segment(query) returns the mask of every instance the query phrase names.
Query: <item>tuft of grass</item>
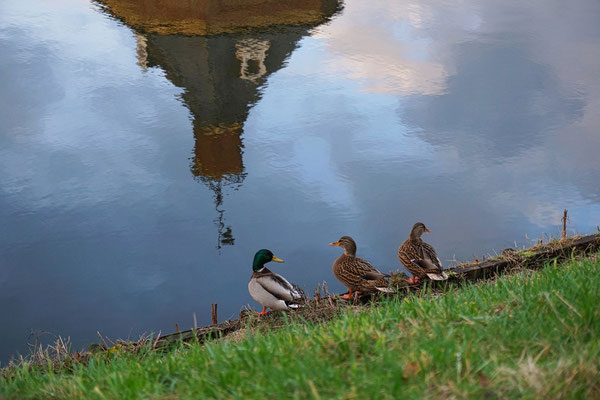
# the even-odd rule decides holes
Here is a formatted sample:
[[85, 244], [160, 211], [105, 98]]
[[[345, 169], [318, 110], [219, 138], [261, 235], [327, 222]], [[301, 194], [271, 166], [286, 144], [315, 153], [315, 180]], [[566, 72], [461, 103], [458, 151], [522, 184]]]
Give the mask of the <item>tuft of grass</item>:
[[166, 353], [142, 350], [136, 355], [127, 352], [92, 356], [86, 365], [78, 364], [65, 371], [54, 370], [50, 364], [44, 374], [26, 364], [13, 370], [0, 383], [0, 398], [91, 398], [106, 399], [289, 398], [295, 399], [406, 398], [600, 398], [600, 310], [597, 305], [600, 291], [600, 259], [596, 258], [550, 266], [538, 272], [526, 271], [482, 284], [450, 288], [442, 297], [426, 291], [400, 299], [386, 299], [376, 307], [346, 309], [329, 322], [321, 324], [290, 321], [288, 325], [276, 331], [248, 330], [240, 340], [214, 340], [203, 346], [182, 343]]
[[526, 250], [521, 250], [516, 253], [517, 254], [524, 257], [530, 257], [536, 254], [535, 251], [533, 251], [528, 249]]

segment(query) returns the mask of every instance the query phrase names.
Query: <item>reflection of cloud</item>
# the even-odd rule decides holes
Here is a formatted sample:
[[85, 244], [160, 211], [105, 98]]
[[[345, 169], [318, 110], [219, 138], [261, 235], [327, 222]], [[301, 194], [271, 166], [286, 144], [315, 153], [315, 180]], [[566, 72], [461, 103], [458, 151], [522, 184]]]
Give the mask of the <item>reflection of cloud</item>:
[[[2, 81], [8, 85], [11, 102], [0, 109], [3, 125], [13, 142], [23, 142], [20, 146], [6, 146], [11, 152], [4, 152], [0, 148], [0, 167], [4, 177], [11, 184], [0, 185], [0, 192], [21, 195], [21, 201], [31, 200], [37, 207], [56, 206], [74, 207], [76, 202], [87, 204], [97, 204], [127, 190], [136, 184], [165, 181], [164, 171], [141, 166], [145, 161], [151, 158], [151, 151], [159, 146], [158, 139], [147, 134], [140, 126], [152, 127], [170, 115], [165, 104], [159, 105], [152, 97], [156, 95], [156, 87], [169, 93], [171, 97], [180, 91], [174, 88], [165, 89], [164, 78], [158, 72], [142, 75], [135, 63], [135, 45], [130, 31], [109, 26], [89, 10], [89, 2], [55, 2], [48, 9], [17, 2], [9, 3], [3, 14], [0, 25], [15, 26], [9, 38], [18, 37], [19, 41], [8, 41], [2, 52], [7, 70], [0, 76], [7, 77], [18, 71], [19, 79]], [[66, 25], [83, 33], [77, 36], [64, 29]], [[64, 194], [72, 190], [80, 191], [75, 199]], [[129, 143], [131, 147], [115, 146], [115, 143]], [[155, 190], [148, 184], [149, 197]], [[117, 102], [113, 100], [127, 98], [127, 102]], [[124, 180], [114, 179], [117, 172]], [[105, 182], [112, 182], [108, 190]], [[132, 120], [131, 115], [136, 115], [137, 121]]]
[[[294, 155], [290, 161], [295, 165], [297, 169], [296, 177], [300, 180], [308, 192], [312, 192], [311, 197], [321, 199], [333, 207], [350, 208], [353, 202], [353, 197], [349, 183], [347, 179], [340, 179], [340, 174], [330, 159], [328, 144], [323, 139], [311, 137], [305, 137], [302, 142], [295, 143], [293, 151]], [[305, 160], [312, 160], [306, 164]], [[299, 166], [303, 168], [297, 168]]]
[[542, 226], [547, 226], [556, 225], [561, 218], [563, 210], [558, 206], [549, 202], [545, 202], [539, 201], [539, 202], [532, 204], [527, 209], [523, 210], [528, 217], [529, 221], [535, 224]]
[[[457, 19], [448, 17], [437, 1], [430, 1], [423, 5], [427, 17], [411, 18], [414, 35], [429, 37], [444, 70], [449, 72], [445, 92], [437, 96], [420, 95], [403, 101], [400, 110], [402, 121], [409, 124], [419, 136], [436, 147], [446, 172], [462, 170], [456, 165], [463, 165], [470, 169], [472, 176], [464, 185], [475, 188], [483, 182], [489, 183], [483, 194], [499, 214], [509, 215], [518, 209], [533, 225], [546, 226], [558, 223], [563, 208], [576, 207], [587, 199], [600, 199], [600, 187], [597, 182], [600, 171], [600, 163], [592, 162], [600, 152], [600, 136], [597, 131], [600, 123], [600, 73], [596, 65], [600, 55], [600, 27], [592, 21], [600, 12], [599, 6], [584, 0], [576, 2], [565, 16], [563, 7], [549, 5], [545, 2], [481, 4], [469, 1], [454, 4], [455, 12], [472, 17], [457, 24]], [[459, 158], [447, 157], [447, 153], [457, 154]], [[506, 190], [512, 194], [505, 198]]]
[[[373, 121], [363, 128], [364, 134], [354, 132], [354, 142], [361, 140], [360, 156], [353, 150], [331, 160], [339, 167], [350, 159], [359, 166], [372, 165], [372, 176], [384, 176], [377, 168], [392, 168], [400, 160], [414, 159], [414, 167], [387, 177], [393, 182], [413, 182], [409, 188], [425, 194], [445, 190], [444, 200], [484, 208], [488, 222], [496, 219], [499, 225], [546, 227], [559, 224], [563, 208], [582, 209], [590, 201], [600, 201], [600, 163], [595, 162], [600, 152], [600, 73], [596, 65], [600, 57], [600, 25], [595, 23], [600, 12], [599, 5], [588, 0], [577, 1], [566, 15], [562, 6], [539, 1], [531, 3], [482, 3], [469, 0], [451, 3], [431, 0], [417, 3], [411, 1], [347, 2], [343, 16], [312, 36], [324, 52], [323, 61], [314, 69], [326, 76], [338, 76], [362, 90], [360, 103], [386, 108], [382, 93], [395, 95], [402, 125], [396, 122], [395, 133], [402, 132], [404, 139], [388, 138], [381, 128], [387, 122]], [[356, 201], [368, 214], [371, 191], [363, 189], [372, 183], [355, 181], [353, 192]], [[417, 209], [405, 204], [404, 208], [417, 213], [437, 202], [421, 200]], [[420, 174], [432, 164], [440, 179]], [[405, 192], [390, 189], [390, 195], [403, 196]], [[363, 168], [353, 171], [358, 175], [366, 173]], [[364, 218], [376, 219], [377, 215], [371, 213]], [[452, 212], [465, 213], [459, 206]], [[429, 147], [417, 145], [423, 139]]]
[[548, 226], [557, 225], [562, 216], [563, 208], [552, 201], [552, 198], [544, 199], [544, 196], [540, 196], [540, 191], [538, 190], [519, 193], [519, 190], [525, 189], [527, 185], [534, 185], [533, 183], [528, 182], [516, 190], [507, 191], [499, 188], [493, 195], [494, 197], [492, 205], [500, 214], [512, 208], [517, 204], [519, 212], [523, 214], [530, 223], [540, 226]]
[[453, 51], [461, 56], [455, 66], [456, 72], [448, 81], [448, 92], [439, 96], [431, 96], [414, 99], [401, 110], [403, 121], [421, 127], [423, 135], [428, 141], [452, 143], [459, 147], [463, 153], [476, 153], [492, 159], [511, 157], [535, 145], [554, 128], [578, 117], [583, 104], [580, 100], [568, 98], [560, 89], [555, 77], [546, 66], [536, 62], [529, 57], [527, 43], [516, 43], [510, 46], [500, 43], [507, 39], [499, 35], [497, 43], [467, 42], [454, 47]]
[[[391, 2], [375, 4], [368, 2], [349, 2], [344, 11], [344, 21], [334, 21], [327, 29], [317, 32], [314, 37], [324, 41], [327, 48], [326, 59], [322, 63], [326, 73], [336, 73], [361, 81], [361, 85], [367, 92], [405, 94], [418, 94], [431, 95], [443, 93], [448, 72], [438, 58], [432, 52], [431, 42], [415, 35], [414, 25], [420, 25], [427, 16], [418, 5], [414, 5], [404, 12], [400, 11], [402, 7]], [[377, 14], [377, 12], [389, 15], [385, 20], [376, 22], [364, 16], [370, 14]], [[376, 12], [365, 10], [379, 7]]]

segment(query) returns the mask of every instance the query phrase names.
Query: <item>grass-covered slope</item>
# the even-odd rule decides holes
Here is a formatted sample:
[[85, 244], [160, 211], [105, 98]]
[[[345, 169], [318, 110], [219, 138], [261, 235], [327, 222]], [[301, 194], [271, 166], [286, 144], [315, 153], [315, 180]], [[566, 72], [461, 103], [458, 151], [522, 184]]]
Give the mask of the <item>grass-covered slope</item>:
[[76, 366], [73, 372], [41, 374], [22, 368], [0, 383], [0, 398], [103, 398], [116, 399], [139, 398], [197, 399], [204, 398], [299, 398], [464, 398], [600, 398], [600, 260], [596, 258], [546, 268], [540, 271], [502, 277], [492, 282], [464, 287], [437, 297], [427, 295], [387, 301], [359, 313], [350, 309], [331, 322], [320, 325], [294, 324], [273, 332], [252, 332], [240, 341], [215, 341], [203, 346], [183, 344], [166, 355], [149, 351], [144, 357], [125, 354], [94, 356], [88, 365]]

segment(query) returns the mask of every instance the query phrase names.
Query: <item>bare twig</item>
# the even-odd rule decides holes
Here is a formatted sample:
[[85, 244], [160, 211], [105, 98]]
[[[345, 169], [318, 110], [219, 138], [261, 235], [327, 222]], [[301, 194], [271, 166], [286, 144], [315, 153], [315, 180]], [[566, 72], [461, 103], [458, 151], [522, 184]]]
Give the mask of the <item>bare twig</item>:
[[[103, 337], [100, 333], [101, 332], [97, 331], [97, 335], [100, 339], [106, 348], [112, 347], [116, 344], [108, 338]], [[107, 341], [109, 342], [111, 343], [107, 343]]]
[[316, 305], [318, 306], [321, 298], [321, 284], [318, 284], [315, 288], [313, 294], [313, 299]]
[[212, 320], [212, 324], [215, 325], [218, 323], [217, 312], [217, 308], [218, 304], [214, 303], [216, 304], [211, 304], [211, 310]]
[[563, 224], [561, 237], [563, 240], [566, 239], [566, 227], [568, 219], [567, 212], [568, 214], [568, 210], [566, 209], [565, 208], [563, 215], [562, 219], [561, 219]]

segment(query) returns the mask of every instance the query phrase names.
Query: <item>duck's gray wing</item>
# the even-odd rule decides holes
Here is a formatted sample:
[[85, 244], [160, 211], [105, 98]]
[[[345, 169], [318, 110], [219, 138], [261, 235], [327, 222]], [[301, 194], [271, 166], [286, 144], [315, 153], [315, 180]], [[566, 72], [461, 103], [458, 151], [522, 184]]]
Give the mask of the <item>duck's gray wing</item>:
[[434, 248], [430, 245], [424, 242], [423, 243], [423, 259], [417, 260], [411, 260], [416, 264], [420, 266], [425, 274], [431, 279], [436, 280], [445, 280], [449, 277], [443, 270], [441, 261], [438, 256]]
[[278, 274], [272, 272], [267, 274], [262, 275], [256, 278], [257, 283], [259, 283], [263, 288], [274, 296], [282, 300], [287, 301], [292, 301], [297, 300], [301, 298], [301, 296], [298, 292], [285, 278]]
[[442, 271], [442, 264], [435, 250], [432, 246], [427, 243], [423, 242], [423, 259], [430, 261], [435, 267], [438, 271]]

